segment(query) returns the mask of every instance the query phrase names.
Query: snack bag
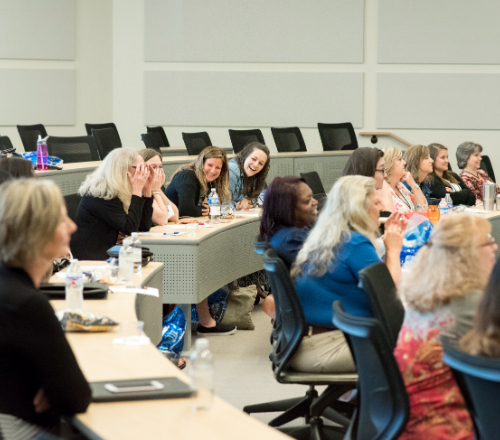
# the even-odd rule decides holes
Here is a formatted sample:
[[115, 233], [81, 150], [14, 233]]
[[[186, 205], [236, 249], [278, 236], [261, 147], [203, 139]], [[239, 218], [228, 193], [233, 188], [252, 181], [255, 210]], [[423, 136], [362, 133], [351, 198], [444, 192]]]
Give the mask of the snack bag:
[[118, 323], [107, 317], [86, 311], [72, 311], [64, 310], [56, 313], [56, 315], [61, 324], [64, 331], [87, 332], [104, 332], [112, 330]]
[[403, 245], [400, 256], [401, 265], [403, 270], [408, 270], [412, 263], [418, 250], [425, 244], [429, 237], [433, 227], [432, 223], [425, 217], [416, 213], [409, 220], [404, 236]]
[[162, 352], [172, 352], [180, 355], [184, 345], [184, 337], [186, 329], [186, 320], [182, 311], [180, 308], [176, 307], [168, 316], [164, 317], [162, 333], [162, 339], [157, 348]]

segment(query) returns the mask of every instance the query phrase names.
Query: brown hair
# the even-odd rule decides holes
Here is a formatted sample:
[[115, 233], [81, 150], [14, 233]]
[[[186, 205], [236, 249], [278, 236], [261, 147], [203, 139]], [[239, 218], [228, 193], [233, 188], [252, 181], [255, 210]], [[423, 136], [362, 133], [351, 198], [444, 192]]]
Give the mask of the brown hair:
[[[459, 183], [457, 179], [453, 176], [452, 171], [446, 170], [443, 173], [443, 178], [441, 178], [436, 174], [430, 174], [425, 178], [431, 185], [434, 183], [434, 179], [437, 177], [443, 181], [444, 185], [450, 187], [449, 182], [457, 184]], [[444, 150], [448, 151], [447, 147], [437, 143], [432, 143], [428, 145], [430, 155], [434, 162], [433, 165], [433, 170], [437, 155], [439, 155], [440, 151]]]
[[207, 159], [221, 159], [222, 163], [222, 167], [220, 175], [214, 183], [214, 187], [215, 187], [221, 203], [226, 202], [230, 202], [229, 185], [229, 181], [228, 162], [226, 153], [220, 147], [210, 146], [202, 150], [196, 160], [192, 163], [180, 166], [172, 175], [172, 180], [179, 172], [186, 170], [190, 170], [194, 171], [202, 188], [201, 194], [208, 195], [208, 183], [204, 171], [204, 164]]
[[[256, 142], [252, 142], [244, 147], [237, 155], [235, 159], [238, 164], [243, 182], [243, 190], [244, 196], [253, 199], [257, 198], [261, 192], [266, 186], [266, 180], [270, 166], [270, 151], [266, 145]], [[244, 162], [257, 148], [266, 154], [267, 159], [262, 170], [254, 176], [249, 177], [244, 174]]]
[[146, 148], [141, 150], [140, 149], [139, 154], [143, 157], [145, 163], [156, 156], [163, 162], [163, 157], [161, 153], [153, 149], [149, 148]]
[[0, 160], [0, 170], [5, 171], [11, 174], [14, 179], [21, 178], [29, 178], [34, 177], [34, 172], [32, 162], [28, 160], [18, 157], [5, 157]]
[[423, 145], [417, 144], [419, 145], [413, 145], [408, 148], [404, 154], [404, 159], [406, 163], [406, 171], [410, 172], [410, 173], [417, 184], [421, 183], [419, 180], [420, 163], [422, 159], [424, 159], [430, 155], [428, 147]]

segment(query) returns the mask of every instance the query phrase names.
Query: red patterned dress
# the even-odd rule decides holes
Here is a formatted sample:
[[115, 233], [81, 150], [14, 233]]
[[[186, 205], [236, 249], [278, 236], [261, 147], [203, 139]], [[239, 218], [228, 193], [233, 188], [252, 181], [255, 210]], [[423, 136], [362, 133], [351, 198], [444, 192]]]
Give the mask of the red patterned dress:
[[[460, 172], [460, 177], [463, 181], [476, 197], [476, 204], [482, 204], [483, 200], [483, 190], [482, 186], [487, 182], [494, 183], [487, 173], [480, 169], [477, 172], [479, 179], [469, 173], [465, 171]], [[496, 184], [496, 194], [500, 194], [500, 187]]]
[[452, 333], [458, 336], [465, 333], [472, 326], [472, 320], [481, 292], [477, 292], [467, 297], [460, 297], [449, 305], [441, 307], [432, 313], [423, 314], [407, 309], [394, 354], [408, 392], [410, 404], [410, 418], [405, 430], [399, 439], [408, 440], [470, 440], [474, 440], [473, 425], [462, 395], [453, 377], [451, 370], [442, 360], [443, 350], [438, 338], [441, 332]]

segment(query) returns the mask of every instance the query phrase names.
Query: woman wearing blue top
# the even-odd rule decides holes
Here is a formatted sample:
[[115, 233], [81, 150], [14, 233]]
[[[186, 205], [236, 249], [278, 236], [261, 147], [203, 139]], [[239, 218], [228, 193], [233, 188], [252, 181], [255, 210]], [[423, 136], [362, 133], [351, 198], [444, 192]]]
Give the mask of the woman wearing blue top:
[[[332, 302], [340, 299], [346, 312], [360, 316], [371, 316], [372, 312], [362, 289], [358, 287], [359, 279], [359, 271], [380, 261], [373, 242], [377, 239], [381, 206], [380, 196], [375, 190], [375, 179], [362, 176], [346, 176], [339, 179], [328, 194], [327, 202], [298, 255], [291, 273], [296, 279], [296, 289], [303, 308], [307, 323], [310, 327], [309, 335], [304, 338], [291, 363], [292, 367], [299, 371], [328, 373], [353, 372], [355, 368], [348, 346], [341, 331], [335, 329], [333, 325]], [[386, 223], [384, 242], [386, 249], [385, 261], [394, 280], [397, 284], [401, 272], [399, 258], [406, 220], [403, 215], [394, 212]]]
[[245, 209], [250, 208], [256, 205], [262, 205], [266, 184], [265, 180], [269, 171], [270, 163], [270, 152], [267, 146], [257, 142], [253, 142], [244, 147], [237, 155], [237, 156], [229, 161], [229, 171], [230, 183], [229, 188], [231, 195], [231, 201], [236, 204], [237, 209]]

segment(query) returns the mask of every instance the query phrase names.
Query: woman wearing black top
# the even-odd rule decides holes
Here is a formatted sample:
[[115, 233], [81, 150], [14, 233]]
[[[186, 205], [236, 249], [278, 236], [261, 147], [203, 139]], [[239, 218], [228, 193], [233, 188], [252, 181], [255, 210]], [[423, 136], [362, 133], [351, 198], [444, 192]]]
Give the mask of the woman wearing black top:
[[207, 197], [209, 195], [211, 188], [215, 188], [221, 204], [230, 201], [229, 188], [229, 178], [227, 157], [225, 153], [221, 148], [210, 146], [203, 150], [195, 161], [189, 164], [181, 166], [173, 175], [171, 181], [165, 191], [166, 197], [177, 206], [181, 217], [187, 216], [194, 217], [207, 216], [209, 211]]
[[82, 260], [104, 260], [108, 258], [107, 250], [116, 244], [119, 233], [129, 236], [132, 232], [147, 231], [152, 227], [153, 201], [151, 186], [156, 174], [160, 170], [153, 171], [146, 165], [136, 149], [129, 148], [118, 148], [109, 153], [102, 163], [85, 181], [80, 187], [79, 192], [82, 197], [77, 213], [77, 221], [78, 229], [71, 241], [71, 250], [75, 258]]
[[66, 254], [71, 234], [76, 230], [75, 224], [68, 218], [60, 190], [51, 180], [21, 179], [6, 182], [0, 186], [0, 418], [0, 432], [24, 433], [23, 438], [34, 438], [44, 430], [57, 434], [60, 416], [84, 412], [89, 404], [91, 395], [90, 389], [80, 369], [51, 306], [46, 298], [38, 289], [47, 272], [52, 271], [52, 261]]
[[457, 174], [448, 169], [449, 162], [448, 155], [448, 151], [446, 147], [437, 143], [433, 143], [428, 146], [431, 158], [434, 160], [433, 165], [433, 172], [427, 176], [425, 181], [430, 185], [430, 198], [439, 199], [445, 198], [446, 194], [450, 194], [452, 200], [454, 205], [458, 205], [462, 204], [472, 206], [475, 204], [475, 196], [462, 180]]

